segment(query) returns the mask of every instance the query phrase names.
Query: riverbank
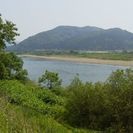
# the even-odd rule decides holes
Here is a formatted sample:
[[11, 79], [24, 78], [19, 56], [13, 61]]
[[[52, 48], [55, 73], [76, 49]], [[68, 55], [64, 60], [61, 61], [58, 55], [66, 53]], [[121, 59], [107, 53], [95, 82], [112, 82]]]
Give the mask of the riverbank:
[[67, 56], [44, 56], [30, 55], [26, 54], [28, 55], [19, 55], [19, 57], [34, 58], [48, 60], [53, 60], [64, 61], [68, 61], [81, 63], [85, 63], [98, 64], [102, 64], [113, 65], [122, 66], [126, 66], [133, 67], [133, 61], [128, 61], [114, 60], [107, 60], [99, 59], [85, 58], [81, 57]]

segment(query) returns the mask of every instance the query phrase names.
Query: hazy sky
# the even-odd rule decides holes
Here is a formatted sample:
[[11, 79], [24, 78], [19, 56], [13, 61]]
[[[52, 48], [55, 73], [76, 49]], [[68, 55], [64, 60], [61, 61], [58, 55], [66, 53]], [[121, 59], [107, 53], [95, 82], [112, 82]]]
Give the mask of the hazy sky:
[[133, 0], [0, 0], [0, 12], [2, 15], [4, 19], [10, 20], [14, 22], [17, 26], [21, 35], [17, 38], [18, 42], [30, 36], [42, 31], [48, 30], [60, 25], [86, 26], [95, 26], [103, 28], [108, 28], [119, 27], [130, 31], [133, 32]]

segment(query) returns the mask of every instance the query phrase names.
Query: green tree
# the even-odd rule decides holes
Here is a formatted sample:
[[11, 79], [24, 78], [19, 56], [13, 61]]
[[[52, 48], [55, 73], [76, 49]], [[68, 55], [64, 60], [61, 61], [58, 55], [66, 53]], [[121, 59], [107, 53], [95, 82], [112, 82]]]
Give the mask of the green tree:
[[112, 73], [111, 75], [105, 83], [94, 83], [94, 84], [87, 82], [89, 83], [83, 83], [76, 77], [72, 82], [69, 87], [68, 91], [66, 107], [67, 111], [64, 115], [67, 122], [73, 126], [97, 130], [101, 130], [106, 132], [109, 133], [132, 133], [133, 129], [133, 76], [133, 70], [131, 69], [128, 69], [124, 70], [118, 70]]
[[44, 74], [39, 78], [39, 83], [43, 83], [48, 89], [53, 89], [60, 86], [62, 81], [61, 82], [61, 78], [60, 80], [59, 77], [58, 73], [52, 72], [46, 70]]
[[22, 59], [18, 57], [13, 53], [0, 52], [0, 80], [4, 79], [8, 79], [8, 80], [12, 79], [23, 80], [23, 81], [27, 79], [27, 72], [24, 68], [23, 70], [23, 63]]
[[0, 14], [0, 50], [1, 50], [5, 48], [6, 48], [6, 43], [10, 44], [14, 44], [15, 42], [15, 37], [19, 35], [17, 32], [17, 29], [15, 24], [11, 22], [6, 20], [6, 21], [3, 20]]
[[4, 21], [1, 16], [0, 14], [0, 80], [7, 79], [12, 79], [23, 80], [23, 81], [27, 79], [27, 71], [22, 68], [23, 67], [23, 63], [22, 59], [21, 59], [14, 54], [13, 53], [9, 53], [3, 50], [6, 48], [6, 43], [10, 44], [15, 43], [14, 40], [15, 42], [15, 37], [20, 34], [17, 33], [17, 29], [13, 23], [9, 21]]
[[112, 73], [107, 82], [105, 85], [105, 87], [107, 91], [107, 103], [108, 111], [110, 112], [112, 119], [112, 126], [117, 130], [114, 132], [118, 132], [121, 130], [125, 130], [123, 131], [131, 133], [133, 130], [133, 95], [133, 70], [131, 69], [128, 69], [124, 70], [118, 70]]
[[102, 126], [105, 126], [105, 123], [103, 122], [105, 119], [104, 117], [102, 120], [102, 117], [106, 111], [105, 112], [104, 105], [104, 97], [102, 93], [102, 85], [101, 83], [93, 84], [90, 82], [85, 83], [85, 84], [76, 77], [72, 82], [69, 87], [68, 96], [67, 95], [68, 99], [66, 106], [67, 112], [65, 113], [65, 117], [69, 123], [73, 126], [85, 128], [89, 128], [96, 129], [98, 130], [102, 128]]

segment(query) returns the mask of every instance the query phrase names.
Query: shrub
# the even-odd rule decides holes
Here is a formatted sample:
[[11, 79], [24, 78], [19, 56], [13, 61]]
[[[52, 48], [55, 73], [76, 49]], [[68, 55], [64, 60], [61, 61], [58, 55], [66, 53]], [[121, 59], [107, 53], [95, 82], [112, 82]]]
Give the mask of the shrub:
[[41, 133], [45, 132], [56, 133], [68, 133], [70, 130], [70, 133], [72, 133], [70, 129], [68, 129], [62, 125], [57, 122], [52, 118], [47, 117], [40, 113], [33, 110], [32, 109], [19, 106], [13, 105], [9, 103], [5, 99], [1, 97], [0, 100], [0, 132], [3, 133], [9, 133], [7, 132], [14, 133], [22, 133], [26, 132], [31, 133], [36, 133], [40, 132]]
[[44, 87], [47, 87], [49, 89], [53, 89], [59, 87], [60, 87], [62, 81], [63, 80], [59, 79], [58, 73], [52, 72], [46, 70], [44, 74], [39, 78], [39, 83], [43, 83], [42, 84], [46, 86]]
[[69, 123], [74, 126], [79, 127], [84, 127], [93, 129], [102, 130], [107, 132], [122, 133], [131, 133], [133, 130], [133, 119], [132, 121], [133, 115], [133, 72], [130, 68], [126, 70], [117, 70], [117, 71], [112, 73], [112, 74], [109, 78], [105, 83], [94, 83], [96, 84], [88, 83], [83, 83], [78, 79], [77, 78], [73, 81], [69, 87], [68, 95], [68, 100], [66, 106], [67, 111], [65, 117], [68, 122]]
[[64, 109], [63, 104], [64, 102], [62, 98], [57, 96], [56, 95], [48, 90], [44, 90], [37, 88], [36, 89], [29, 86], [23, 84], [18, 81], [14, 80], [11, 81], [5, 80], [2, 81], [0, 81], [0, 89], [1, 95], [6, 96], [9, 102], [13, 104], [19, 105], [34, 109], [35, 110], [44, 114], [54, 116], [52, 117], [56, 117], [56, 113], [57, 115], [63, 111]]
[[63, 98], [63, 97], [55, 95], [54, 93], [49, 90], [45, 89], [43, 89], [39, 91], [38, 90], [37, 97], [45, 103], [47, 104], [54, 105], [64, 105], [65, 103], [63, 102], [65, 102]]

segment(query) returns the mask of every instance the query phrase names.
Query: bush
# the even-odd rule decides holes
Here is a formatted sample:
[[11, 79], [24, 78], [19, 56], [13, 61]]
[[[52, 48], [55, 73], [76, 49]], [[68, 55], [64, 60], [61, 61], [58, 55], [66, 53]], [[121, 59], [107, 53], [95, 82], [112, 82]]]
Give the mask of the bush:
[[94, 83], [96, 84], [88, 83], [83, 83], [77, 78], [73, 81], [69, 87], [68, 95], [68, 100], [66, 106], [67, 111], [65, 117], [68, 122], [69, 123], [74, 126], [79, 127], [83, 127], [92, 129], [105, 131], [112, 132], [117, 133], [115, 132], [122, 133], [131, 133], [133, 130], [133, 119], [132, 121], [133, 115], [133, 72], [130, 68], [126, 70], [117, 70], [117, 71], [112, 73], [112, 74], [109, 78], [105, 83]]
[[41, 133], [45, 132], [48, 133], [48, 132], [53, 133], [68, 133], [68, 132], [72, 133], [70, 129], [68, 129], [62, 125], [57, 122], [52, 118], [47, 117], [42, 114], [31, 109], [19, 106], [13, 105], [9, 103], [5, 99], [1, 97], [0, 100], [0, 131], [1, 133], [5, 133], [9, 132], [12, 133], [22, 133], [26, 132], [31, 133], [36, 133], [40, 132]]
[[125, 69], [127, 70], [117, 70], [117, 71], [112, 73], [112, 74], [109, 78], [105, 84], [105, 88], [107, 91], [107, 104], [108, 102], [107, 107], [111, 116], [110, 119], [112, 127], [116, 129], [116, 133], [117, 132], [120, 130], [131, 133], [133, 129], [133, 119], [132, 121], [133, 115], [133, 70], [129, 69]]
[[54, 117], [56, 117], [56, 115], [59, 115], [64, 109], [64, 105], [63, 107], [64, 102], [63, 98], [57, 96], [53, 93], [48, 90], [43, 90], [39, 88], [35, 88], [31, 86], [25, 85], [19, 82], [20, 81], [13, 80], [11, 81], [5, 80], [1, 81], [0, 82], [0, 91], [2, 96], [6, 96], [9, 102], [13, 104], [20, 105], [26, 107], [31, 108], [46, 115], [50, 115]]
[[31, 93], [30, 88], [28, 88], [24, 85], [18, 81], [14, 80], [15, 81], [11, 80], [13, 81], [7, 81], [3, 80], [5, 81], [0, 81], [0, 87], [1, 85], [0, 89], [1, 93], [2, 94], [6, 96], [9, 102], [15, 104], [29, 107], [35, 109], [39, 111], [43, 111], [45, 109], [45, 105], [41, 100], [37, 99], [37, 98], [34, 93]]
[[5, 98], [0, 96], [0, 132], [3, 133], [22, 133], [26, 132], [31, 133], [38, 133], [38, 132], [42, 133], [46, 132], [47, 133], [51, 132], [49, 133], [97, 133], [92, 131], [86, 130], [75, 129], [67, 125], [65, 125], [65, 126], [59, 123], [51, 117], [48, 117], [40, 113], [33, 109], [19, 105], [15, 105], [8, 102]]
[[[102, 86], [100, 83], [97, 85], [93, 85], [92, 83], [88, 83], [84, 84], [79, 80], [76, 79], [76, 83], [75, 81], [70, 85], [69, 90], [69, 99], [66, 106], [67, 111], [66, 116], [67, 119], [70, 124], [71, 122], [71, 125], [79, 127], [101, 129], [103, 126], [104, 120], [99, 116], [103, 115], [106, 110], [104, 107], [104, 95], [102, 94], [101, 87]], [[98, 124], [100, 123], [101, 125]]]
[[37, 97], [45, 103], [47, 104], [54, 105], [64, 105], [65, 103], [64, 99], [63, 98], [63, 97], [58, 96], [53, 93], [49, 90], [45, 89], [43, 89], [39, 91], [38, 90]]

